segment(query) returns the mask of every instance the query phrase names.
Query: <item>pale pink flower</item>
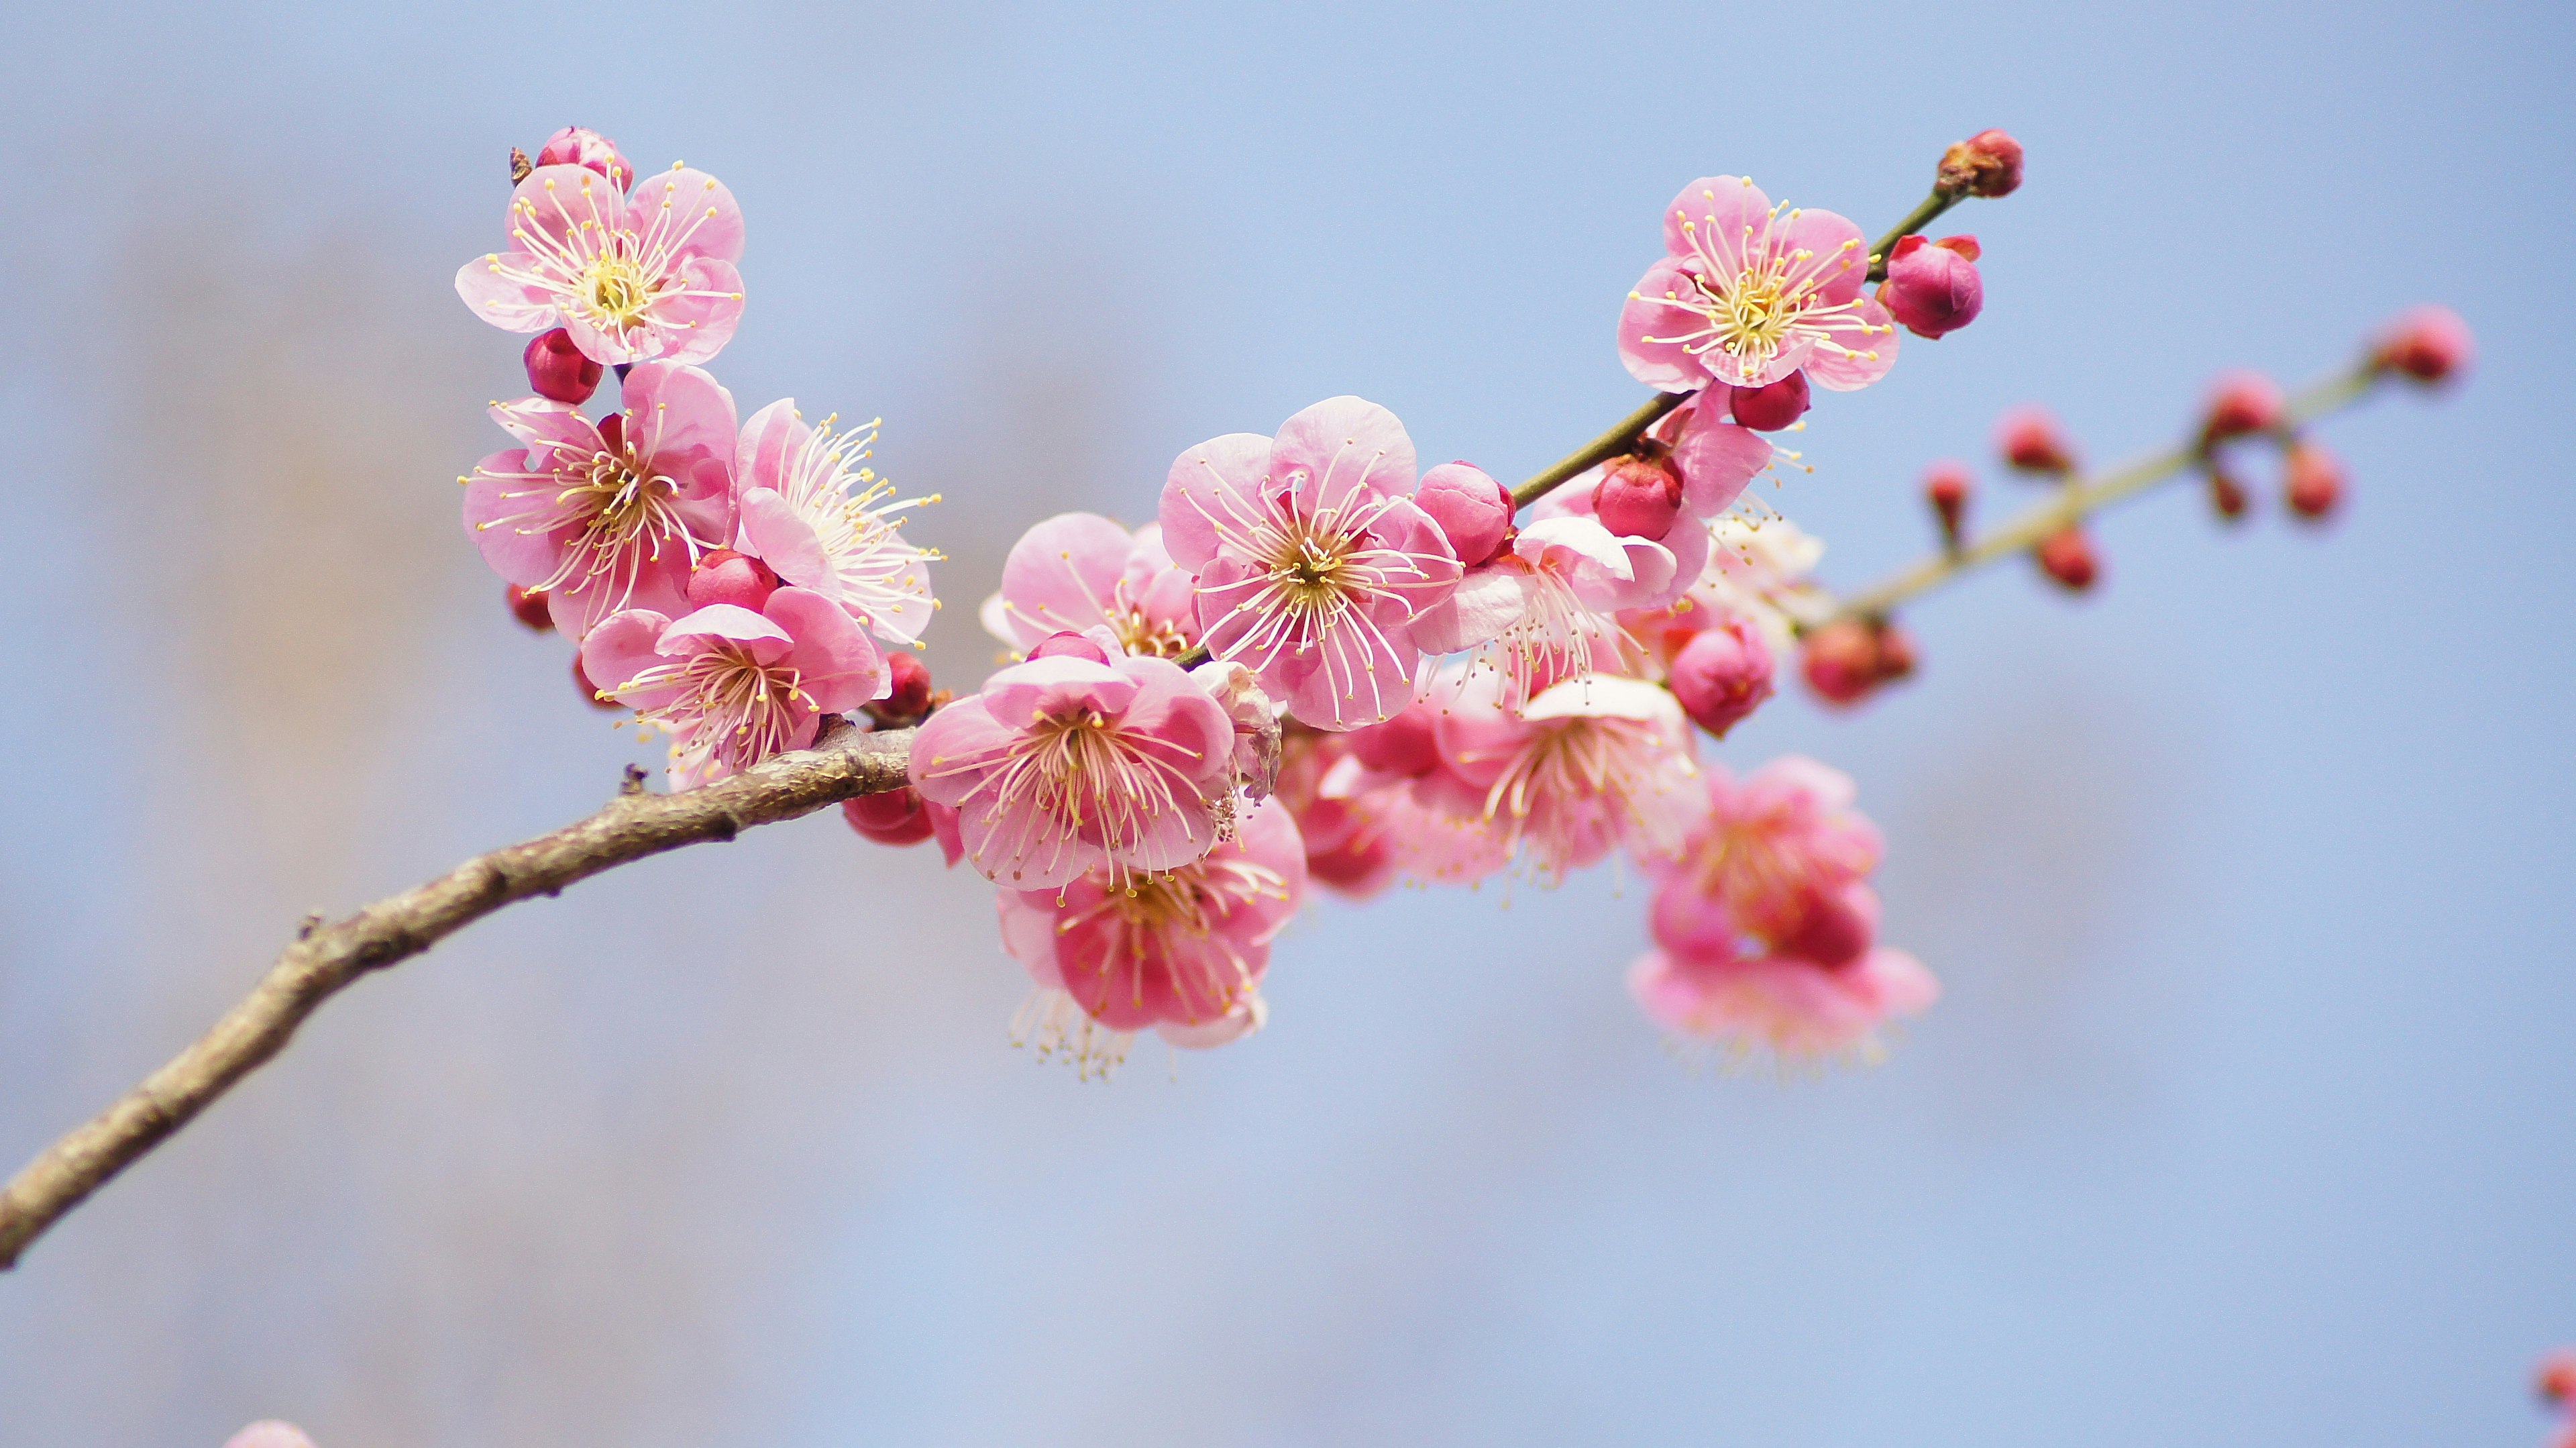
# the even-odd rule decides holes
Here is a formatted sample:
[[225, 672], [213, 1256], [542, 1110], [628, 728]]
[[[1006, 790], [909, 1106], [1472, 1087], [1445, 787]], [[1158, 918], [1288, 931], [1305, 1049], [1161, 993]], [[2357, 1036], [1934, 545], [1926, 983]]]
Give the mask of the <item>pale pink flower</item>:
[[730, 604], [713, 604], [673, 621], [657, 611], [637, 609], [614, 614], [593, 630], [581, 648], [581, 669], [605, 693], [636, 709], [640, 718], [674, 735], [670, 772], [674, 787], [684, 788], [726, 777], [773, 755], [812, 743], [824, 719], [885, 695], [889, 674], [875, 643], [835, 602], [807, 589], [776, 589], [757, 611]]
[[1857, 791], [1848, 776], [1802, 756], [1785, 756], [1737, 781], [1720, 765], [1705, 769], [1705, 808], [1679, 849], [1645, 863], [1661, 883], [1651, 915], [1658, 940], [1669, 950], [1779, 954], [1839, 967], [1866, 951], [1874, 937], [1878, 905], [1863, 881], [1876, 867], [1884, 848], [1879, 831], [1852, 808]]
[[1601, 674], [1565, 679], [1515, 711], [1504, 703], [1502, 680], [1488, 672], [1463, 678], [1443, 691], [1446, 711], [1437, 719], [1436, 736], [1442, 763], [1480, 796], [1473, 815], [1497, 833], [1496, 845], [1508, 855], [1518, 851], [1546, 884], [1623, 847], [1651, 860], [1680, 848], [1693, 821], [1707, 808], [1692, 756], [1693, 734], [1670, 692], [1641, 680]]
[[1641, 383], [1671, 391], [1695, 390], [1713, 382], [1735, 387], [1762, 387], [1803, 369], [1813, 384], [1832, 390], [1856, 390], [1882, 377], [1898, 356], [1896, 329], [1884, 306], [1864, 293], [1870, 261], [1860, 229], [1839, 214], [1778, 208], [1747, 179], [1719, 175], [1686, 186], [1664, 214], [1668, 255], [1651, 267], [1629, 296], [1618, 330], [1622, 359]]
[[1235, 728], [1222, 708], [1175, 664], [1159, 658], [1118, 655], [1076, 634], [1049, 641], [1046, 655], [995, 672], [976, 696], [948, 704], [921, 726], [911, 751], [910, 779], [928, 801], [956, 808], [967, 858], [986, 876], [1015, 889], [1053, 889], [1103, 868], [1122, 881], [1178, 867], [1204, 856], [1220, 837], [1220, 817], [1233, 797]]
[[1410, 701], [1422, 651], [1410, 634], [1415, 619], [1454, 589], [1462, 568], [1441, 528], [1410, 500], [1415, 484], [1415, 448], [1392, 412], [1354, 397], [1336, 397], [1299, 412], [1271, 440], [1244, 433], [1215, 438], [1185, 453], [1174, 463], [1160, 504], [1163, 540], [1175, 562], [1198, 575], [1197, 617], [1211, 654], [1245, 664], [1294, 717], [1320, 729], [1344, 729], [1384, 719]]
[[1054, 890], [1001, 890], [998, 903], [1004, 946], [1027, 969], [1037, 989], [1015, 1023], [1014, 1038], [1034, 1041], [1042, 1055], [1064, 1053], [1086, 1074], [1107, 1074], [1123, 1057], [1132, 1034], [1150, 1028], [1179, 1047], [1210, 1048], [1254, 1032], [1267, 1016], [1258, 988], [1269, 964], [1271, 941], [1299, 908], [1306, 882], [1305, 848], [1287, 808], [1270, 801], [1249, 811], [1237, 836], [1198, 860], [1163, 873], [1131, 878], [1099, 869]]
[[1013, 649], [1026, 651], [1055, 633], [1107, 626], [1125, 653], [1173, 658], [1188, 654], [1199, 642], [1194, 578], [1170, 559], [1160, 523], [1148, 523], [1132, 533], [1108, 518], [1086, 513], [1066, 513], [1039, 522], [1022, 536], [1004, 561], [1001, 589], [985, 601], [980, 616], [988, 632]]
[[882, 639], [899, 644], [916, 644], [937, 606], [926, 566], [942, 555], [907, 542], [899, 533], [904, 510], [939, 501], [938, 495], [896, 499], [895, 488], [866, 466], [877, 423], [836, 435], [833, 416], [811, 427], [796, 414], [793, 399], [782, 399], [759, 411], [744, 425], [736, 459], [740, 504], [740, 550], [763, 561], [786, 582], [830, 597]]
[[280, 1420], [263, 1420], [248, 1425], [227, 1440], [223, 1448], [315, 1448], [312, 1440], [296, 1425]]
[[1630, 990], [1651, 1019], [1679, 1036], [1715, 1044], [1732, 1065], [1767, 1052], [1786, 1066], [1840, 1057], [1874, 1060], [1884, 1051], [1878, 1028], [1894, 1018], [1919, 1014], [1938, 999], [1939, 983], [1913, 956], [1893, 949], [1875, 949], [1849, 964], [1834, 969], [1790, 957], [1697, 956], [1658, 950], [1637, 959], [1628, 975]]
[[511, 584], [544, 593], [556, 625], [576, 640], [614, 611], [638, 607], [675, 615], [687, 611], [685, 584], [699, 554], [725, 545], [734, 527], [733, 473], [735, 408], [729, 393], [697, 367], [648, 362], [632, 368], [623, 382], [623, 410], [595, 424], [566, 404], [533, 397], [492, 405], [492, 417], [523, 446], [486, 457], [465, 483], [463, 522], [488, 563]]
[[563, 326], [582, 353], [607, 366], [659, 359], [687, 363], [709, 360], [731, 339], [742, 312], [742, 216], [730, 192], [710, 175], [680, 167], [647, 179], [628, 197], [623, 187], [579, 164], [540, 165], [518, 184], [510, 204], [511, 249], [469, 262], [457, 273], [456, 290], [477, 315], [507, 331], [527, 333]]

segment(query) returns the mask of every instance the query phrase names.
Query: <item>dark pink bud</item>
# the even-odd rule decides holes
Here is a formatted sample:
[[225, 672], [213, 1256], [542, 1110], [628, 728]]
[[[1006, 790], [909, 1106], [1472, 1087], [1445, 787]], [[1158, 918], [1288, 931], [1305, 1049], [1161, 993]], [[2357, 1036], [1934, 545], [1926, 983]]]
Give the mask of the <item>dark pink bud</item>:
[[1972, 494], [1972, 478], [1965, 465], [1954, 461], [1943, 461], [1932, 466], [1925, 476], [1925, 495], [1938, 520], [1945, 547], [1954, 551], [1963, 546], [1965, 514]]
[[910, 720], [927, 714], [931, 707], [933, 687], [930, 671], [917, 656], [907, 651], [893, 650], [885, 655], [891, 684], [888, 696], [870, 706], [871, 712], [893, 720]]
[[2241, 482], [2222, 468], [2213, 467], [2208, 474], [2209, 500], [2214, 510], [2222, 520], [2231, 523], [2241, 520], [2250, 510], [2251, 496]]
[[1347, 736], [1351, 753], [1367, 768], [1382, 773], [1412, 777], [1429, 774], [1440, 762], [1435, 735], [1435, 714], [1430, 706], [1417, 702], [1383, 723], [1350, 732]]
[[1772, 655], [1756, 627], [1748, 619], [1731, 618], [1722, 626], [1701, 632], [1673, 658], [1669, 686], [1685, 713], [1709, 734], [1722, 739], [1734, 725], [1749, 715], [1774, 692]]
[[1077, 657], [1106, 665], [1109, 661], [1108, 653], [1099, 643], [1078, 633], [1067, 631], [1054, 634], [1029, 651], [1028, 660], [1055, 657]]
[[633, 187], [637, 175], [612, 141], [597, 132], [582, 127], [567, 127], [551, 135], [537, 153], [535, 164], [539, 166], [566, 164], [583, 166], [607, 178], [623, 192]]
[[1731, 388], [1730, 410], [1737, 424], [1758, 431], [1777, 431], [1788, 427], [1798, 421], [1810, 407], [1809, 385], [1802, 369], [1762, 388]]
[[2040, 542], [2034, 551], [2037, 562], [2047, 576], [2069, 592], [2082, 593], [2094, 586], [2100, 575], [2100, 563], [2090, 539], [2079, 524], [2070, 523]]
[[596, 390], [604, 374], [604, 367], [578, 350], [565, 328], [555, 328], [532, 339], [522, 354], [530, 389], [541, 397], [575, 406], [587, 401]]
[[612, 698], [604, 696], [588, 677], [582, 666], [580, 657], [577, 651], [571, 661], [571, 675], [582, 697], [595, 708], [610, 712], [621, 712], [627, 707]]
[[1996, 436], [1998, 449], [2011, 467], [2024, 471], [2061, 475], [2075, 470], [2076, 460], [2072, 444], [2065, 438], [2052, 415], [2036, 405], [2013, 408], [1999, 419]]
[[1422, 476], [1413, 501], [1435, 521], [1464, 566], [1472, 567], [1490, 560], [1501, 550], [1511, 529], [1514, 510], [1508, 489], [1482, 470], [1462, 461], [1434, 466]]
[[1903, 680], [1911, 677], [1917, 669], [1917, 652], [1911, 634], [1900, 626], [1890, 623], [1880, 625], [1876, 635], [1878, 676], [1881, 683]]
[[1684, 482], [1670, 458], [1669, 450], [1650, 442], [1639, 452], [1610, 460], [1591, 497], [1598, 522], [1611, 533], [1658, 541], [1668, 533], [1681, 511]]
[[729, 549], [716, 548], [701, 556], [687, 583], [687, 598], [693, 607], [702, 608], [717, 604], [731, 604], [758, 612], [781, 584], [777, 576], [761, 561]]
[[2463, 320], [2448, 308], [2430, 305], [2413, 308], [2395, 318], [2373, 349], [2372, 361], [2377, 368], [2396, 372], [2428, 385], [2446, 380], [2471, 363], [2474, 349], [2472, 335]]
[[1970, 324], [1982, 309], [1982, 281], [1973, 260], [1979, 253], [1973, 237], [1953, 237], [1931, 244], [1919, 235], [1908, 235], [1895, 244], [1887, 264], [1887, 280], [1877, 295], [1897, 320], [1921, 337], [1936, 338]]
[[1786, 937], [1771, 943], [1782, 954], [1830, 968], [1849, 965], [1866, 953], [1874, 942], [1878, 921], [1876, 897], [1864, 887], [1856, 887], [1841, 894], [1813, 901], [1796, 928]]
[[843, 802], [842, 811], [851, 829], [874, 843], [891, 846], [907, 846], [931, 839], [935, 826], [926, 804], [916, 790], [908, 787], [891, 791], [860, 796]]
[[1825, 702], [1840, 706], [1854, 705], [1868, 696], [1881, 683], [1878, 631], [1861, 620], [1845, 619], [1823, 625], [1805, 637], [1800, 669], [1810, 688]]
[[2536, 1391], [2544, 1403], [2562, 1407], [2576, 1407], [2576, 1349], [2559, 1349], [2542, 1360], [2536, 1375]]
[[2202, 434], [2205, 445], [2237, 437], [2269, 432], [2282, 425], [2286, 403], [2280, 388], [2268, 378], [2255, 372], [2241, 371], [2223, 374], [2213, 385], [2203, 422]]
[[1990, 129], [1948, 147], [1936, 171], [1936, 189], [1946, 195], [1966, 195], [1989, 198], [2005, 196], [2021, 185], [2024, 154], [2020, 143], [2001, 129]]
[[553, 624], [546, 596], [542, 591], [525, 589], [515, 585], [507, 585], [505, 592], [505, 599], [510, 610], [518, 622], [532, 631], [542, 633], [552, 631]]
[[2322, 521], [2338, 509], [2346, 488], [2346, 475], [2341, 461], [2320, 445], [2304, 439], [2290, 447], [2284, 462], [2285, 500], [2297, 517], [2312, 521]]

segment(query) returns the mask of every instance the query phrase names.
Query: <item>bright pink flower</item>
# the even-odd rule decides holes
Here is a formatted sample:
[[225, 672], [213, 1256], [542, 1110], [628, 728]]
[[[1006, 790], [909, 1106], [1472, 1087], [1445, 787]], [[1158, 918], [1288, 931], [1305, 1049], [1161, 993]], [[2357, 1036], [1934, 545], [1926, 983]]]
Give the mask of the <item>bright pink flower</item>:
[[1084, 632], [1105, 625], [1126, 653], [1171, 658], [1187, 654], [1198, 643], [1195, 586], [1191, 573], [1176, 566], [1164, 546], [1161, 524], [1148, 523], [1132, 534], [1108, 518], [1086, 513], [1066, 513], [1037, 523], [1014, 545], [1003, 565], [1001, 589], [985, 601], [980, 614], [986, 630], [1011, 648], [1026, 651], [1057, 632]]
[[2465, 369], [2474, 360], [2473, 334], [2456, 312], [2446, 307], [2427, 305], [2409, 309], [2393, 320], [2372, 349], [2373, 365], [2403, 374], [2421, 383], [2439, 383]]
[[1982, 280], [1975, 264], [1981, 253], [1973, 236], [1951, 236], [1932, 243], [1917, 233], [1900, 238], [1889, 255], [1885, 282], [1878, 296], [1898, 321], [1918, 335], [1934, 339], [1972, 323], [1982, 310]]
[[1849, 777], [1805, 757], [1785, 755], [1738, 781], [1719, 765], [1705, 768], [1705, 808], [1677, 852], [1646, 863], [1661, 882], [1653, 912], [1659, 942], [1671, 949], [1706, 950], [1726, 941], [1758, 944], [1759, 953], [1788, 954], [1837, 966], [1868, 946], [1877, 906], [1862, 882], [1877, 864], [1884, 847], [1877, 828], [1851, 808], [1857, 791]]
[[1035, 1041], [1042, 1055], [1062, 1053], [1087, 1074], [1107, 1074], [1124, 1057], [1131, 1034], [1151, 1027], [1174, 1045], [1207, 1049], [1257, 1031], [1267, 1014], [1257, 990], [1269, 964], [1271, 940], [1296, 913], [1307, 881], [1305, 849], [1288, 809], [1273, 801], [1249, 811], [1237, 836], [1198, 860], [1157, 875], [1130, 877], [1098, 869], [1058, 889], [1000, 891], [998, 905], [1005, 948], [1026, 967], [1038, 989], [1015, 1023], [1015, 1038]]
[[[1614, 615], [1619, 609], [1668, 600], [1705, 559], [1706, 527], [1687, 519], [1667, 535], [1669, 543], [1612, 534], [1587, 512], [1591, 494], [1578, 484], [1541, 501], [1542, 515], [1519, 530], [1509, 551], [1470, 572], [1452, 597], [1426, 614], [1415, 628], [1415, 639], [1438, 653], [1472, 651], [1468, 675], [1491, 674], [1499, 680], [1501, 706], [1516, 710], [1560, 680], [1596, 673], [1628, 671], [1634, 664], [1635, 646]], [[1696, 550], [1692, 556], [1676, 559], [1674, 549]]]
[[632, 368], [623, 383], [623, 411], [595, 424], [567, 405], [534, 397], [492, 405], [493, 418], [523, 446], [488, 456], [466, 480], [463, 521], [489, 565], [509, 582], [545, 593], [557, 625], [576, 640], [611, 613], [630, 608], [686, 613], [685, 583], [698, 555], [728, 542], [734, 525], [733, 462], [734, 405], [729, 393], [699, 368], [649, 362]]
[[893, 499], [894, 488], [867, 466], [876, 423], [836, 436], [833, 416], [814, 428], [797, 416], [792, 399], [782, 399], [757, 412], [743, 428], [736, 461], [740, 492], [741, 551], [759, 558], [787, 582], [831, 597], [883, 640], [908, 644], [917, 642], [936, 607], [926, 566], [941, 555], [907, 542], [898, 532], [906, 509], [938, 501], [938, 496]]
[[1926, 499], [1933, 509], [1943, 537], [1945, 548], [1955, 551], [1963, 545], [1966, 512], [1973, 493], [1973, 478], [1965, 465], [1952, 459], [1934, 463], [1926, 473], [1924, 487]]
[[1102, 868], [1121, 881], [1179, 867], [1201, 857], [1217, 842], [1235, 789], [1235, 728], [1222, 708], [1175, 664], [1161, 658], [1115, 655], [1076, 634], [1058, 637], [1078, 647], [998, 670], [975, 696], [948, 704], [922, 725], [912, 747], [911, 779], [927, 800], [958, 809], [966, 855], [986, 877], [1019, 890], [1064, 886]]
[[1320, 729], [1345, 729], [1384, 719], [1408, 703], [1423, 650], [1410, 636], [1414, 619], [1453, 591], [1462, 570], [1440, 526], [1412, 502], [1416, 452], [1393, 413], [1355, 397], [1336, 397], [1295, 414], [1273, 439], [1236, 433], [1205, 442], [1175, 460], [1160, 503], [1164, 542], [1175, 562], [1198, 575], [1197, 617], [1212, 655], [1244, 663], [1295, 718]]
[[1517, 711], [1504, 707], [1501, 682], [1489, 673], [1467, 677], [1446, 694], [1450, 702], [1436, 724], [1442, 763], [1481, 795], [1475, 812], [1505, 854], [1523, 851], [1538, 877], [1549, 884], [1623, 846], [1651, 859], [1681, 848], [1691, 823], [1705, 808], [1692, 755], [1692, 734], [1670, 692], [1649, 683], [1611, 675], [1590, 675], [1558, 683]]
[[601, 689], [674, 735], [670, 772], [674, 786], [681, 789], [727, 777], [777, 753], [811, 744], [826, 716], [845, 712], [884, 694], [887, 679], [883, 659], [873, 642], [833, 601], [805, 589], [780, 588], [756, 611], [725, 603], [699, 609], [675, 620], [648, 609], [625, 610], [603, 621], [582, 644], [581, 668]]
[[536, 333], [561, 325], [582, 353], [605, 365], [661, 359], [689, 364], [710, 359], [730, 340], [741, 315], [744, 293], [736, 264], [744, 246], [742, 217], [728, 189], [705, 173], [676, 168], [644, 182], [632, 196], [583, 165], [541, 165], [516, 187], [509, 210], [513, 249], [468, 262], [456, 276], [457, 291], [476, 314], [504, 330]]
[[1650, 1018], [1675, 1034], [1716, 1044], [1731, 1065], [1767, 1051], [1785, 1066], [1844, 1056], [1873, 1060], [1883, 1051], [1877, 1027], [1893, 1018], [1919, 1014], [1938, 999], [1939, 983], [1913, 956], [1893, 949], [1874, 949], [1847, 965], [1832, 969], [1794, 958], [1699, 956], [1657, 950], [1642, 957], [1630, 968], [1629, 988]]
[[1745, 179], [1723, 175], [1693, 181], [1664, 213], [1668, 255], [1648, 270], [1623, 309], [1618, 335], [1624, 362], [1639, 381], [1669, 391], [1696, 390], [1714, 381], [1733, 387], [1763, 387], [1804, 368], [1813, 384], [1832, 390], [1855, 390], [1877, 380], [1893, 365], [1899, 346], [1887, 308], [1863, 293], [1870, 261], [1859, 228], [1843, 217], [1824, 211], [1782, 210]]
[[622, 193], [633, 189], [638, 174], [612, 141], [596, 131], [581, 127], [565, 127], [550, 136], [541, 146], [534, 159], [535, 166], [575, 165], [590, 169], [608, 180]]

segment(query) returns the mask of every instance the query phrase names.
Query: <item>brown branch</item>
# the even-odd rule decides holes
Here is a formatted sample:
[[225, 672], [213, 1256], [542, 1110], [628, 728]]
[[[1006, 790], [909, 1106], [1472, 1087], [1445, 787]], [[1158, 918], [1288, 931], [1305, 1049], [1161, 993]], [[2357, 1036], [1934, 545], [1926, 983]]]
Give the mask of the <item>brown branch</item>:
[[804, 816], [849, 798], [904, 786], [912, 730], [869, 733], [841, 724], [808, 749], [779, 756], [730, 779], [672, 795], [625, 790], [597, 814], [561, 830], [476, 857], [437, 879], [325, 925], [310, 917], [254, 990], [193, 1043], [99, 1115], [44, 1150], [0, 1191], [0, 1271], [11, 1267], [38, 1236], [112, 1177], [178, 1131], [237, 1082], [281, 1051], [306, 1017], [364, 975], [425, 951], [454, 931], [515, 901], [548, 894], [607, 869], [691, 844], [732, 840], [741, 830]]

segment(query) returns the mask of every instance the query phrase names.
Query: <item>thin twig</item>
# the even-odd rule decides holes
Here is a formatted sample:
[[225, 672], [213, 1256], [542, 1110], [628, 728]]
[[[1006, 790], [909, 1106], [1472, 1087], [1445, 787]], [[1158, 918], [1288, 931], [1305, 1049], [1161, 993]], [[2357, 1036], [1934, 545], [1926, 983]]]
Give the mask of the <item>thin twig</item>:
[[252, 992], [197, 1040], [103, 1112], [38, 1155], [0, 1191], [0, 1271], [13, 1266], [27, 1247], [65, 1213], [171, 1135], [287, 1044], [297, 1027], [325, 1001], [366, 974], [427, 950], [445, 936], [520, 899], [549, 894], [612, 867], [692, 844], [731, 840], [744, 829], [807, 815], [840, 801], [905, 785], [911, 729], [869, 734], [843, 724], [807, 750], [781, 755], [722, 782], [673, 794], [623, 791], [598, 813], [565, 829], [473, 858], [445, 875], [325, 926], [309, 920]]

